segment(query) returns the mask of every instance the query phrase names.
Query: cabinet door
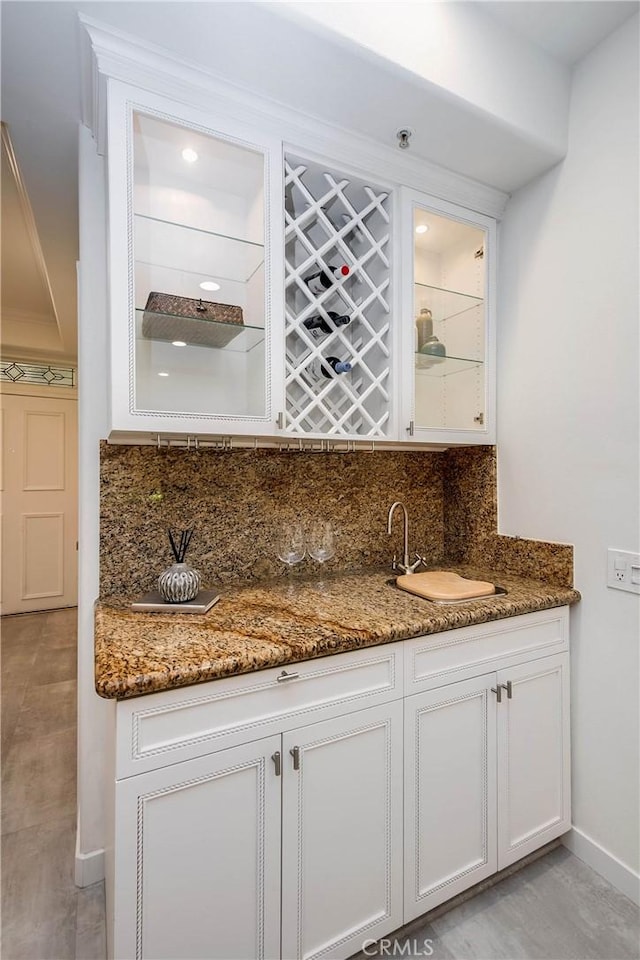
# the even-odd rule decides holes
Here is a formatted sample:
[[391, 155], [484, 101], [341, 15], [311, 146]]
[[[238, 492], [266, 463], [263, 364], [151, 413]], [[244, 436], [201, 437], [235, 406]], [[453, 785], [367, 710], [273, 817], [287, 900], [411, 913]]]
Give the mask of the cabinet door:
[[495, 729], [496, 718], [495, 673], [471, 680], [459, 682], [407, 698], [405, 702], [405, 904], [404, 919], [406, 923], [495, 872], [497, 868], [496, 847], [496, 752]]
[[218, 960], [272, 958], [280, 956], [280, 845], [281, 781], [271, 757], [280, 747], [280, 737], [276, 736], [117, 782], [116, 787], [116, 835], [118, 839], [114, 876], [116, 925], [114, 933], [113, 953], [117, 960]]
[[403, 437], [427, 442], [494, 443], [494, 352], [493, 297], [495, 286], [495, 221], [459, 207], [406, 189], [403, 193], [402, 231], [403, 235], [403, 311], [402, 318], [404, 374], [403, 378]]
[[225, 113], [220, 103], [214, 115], [111, 81], [109, 88], [109, 228], [111, 336], [112, 429], [211, 434], [226, 433], [274, 434], [276, 413], [283, 408], [282, 324], [282, 191], [280, 142], [257, 134]]
[[502, 685], [502, 701], [498, 708], [498, 829], [499, 869], [505, 867], [570, 829], [570, 728], [569, 705], [569, 654], [561, 654], [498, 672], [498, 683]]
[[284, 772], [283, 781], [283, 897], [282, 952], [287, 959], [320, 957], [345, 958], [362, 949], [362, 944], [402, 925], [402, 704], [400, 700], [291, 732], [283, 737]]

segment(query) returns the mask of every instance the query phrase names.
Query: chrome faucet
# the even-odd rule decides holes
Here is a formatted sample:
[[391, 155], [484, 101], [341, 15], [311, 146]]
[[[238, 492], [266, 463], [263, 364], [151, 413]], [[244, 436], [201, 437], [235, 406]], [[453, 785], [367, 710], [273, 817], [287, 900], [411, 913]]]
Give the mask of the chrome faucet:
[[403, 562], [398, 562], [396, 554], [394, 553], [392, 565], [392, 570], [399, 570], [406, 574], [413, 574], [420, 564], [426, 564], [424, 558], [417, 553], [415, 554], [416, 560], [412, 565], [409, 561], [408, 534], [408, 513], [404, 503], [397, 501], [390, 506], [388, 517], [387, 532], [391, 536], [393, 515], [397, 506], [402, 509], [404, 517], [404, 527]]

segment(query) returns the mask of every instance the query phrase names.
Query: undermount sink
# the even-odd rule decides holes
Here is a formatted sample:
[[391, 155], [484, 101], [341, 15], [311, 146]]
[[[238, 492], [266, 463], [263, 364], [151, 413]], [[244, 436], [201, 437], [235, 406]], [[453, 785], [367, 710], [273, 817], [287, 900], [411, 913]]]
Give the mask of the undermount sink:
[[[411, 597], [418, 601], [423, 601], [438, 605], [449, 605], [456, 604], [477, 603], [494, 599], [498, 597], [507, 595], [508, 591], [500, 585], [494, 584], [494, 593], [483, 597], [474, 597], [459, 599], [433, 599], [415, 594], [402, 590], [407, 597]], [[396, 589], [401, 590], [397, 586], [396, 577], [386, 580], [386, 584]]]

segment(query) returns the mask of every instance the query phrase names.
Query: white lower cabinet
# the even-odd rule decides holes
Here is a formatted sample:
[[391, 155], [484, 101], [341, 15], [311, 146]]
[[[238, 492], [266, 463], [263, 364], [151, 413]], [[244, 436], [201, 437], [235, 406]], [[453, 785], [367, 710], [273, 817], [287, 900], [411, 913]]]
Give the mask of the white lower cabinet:
[[359, 950], [365, 938], [375, 939], [402, 924], [402, 700], [398, 700], [119, 781], [116, 787], [115, 933], [113, 955], [125, 960], [273, 960], [279, 957], [344, 958]]
[[491, 690], [491, 677], [459, 682], [407, 698], [405, 705], [405, 921], [409, 921], [497, 871], [496, 820], [496, 702]]
[[120, 781], [116, 785], [115, 932], [113, 954], [122, 960], [162, 960], [228, 958], [272, 958], [280, 956], [280, 781], [274, 777], [271, 755], [280, 748], [280, 738], [276, 736]]
[[502, 692], [502, 702], [497, 707], [498, 727], [498, 868], [503, 869], [571, 828], [570, 766], [569, 653], [564, 653], [497, 672], [497, 680]]
[[431, 690], [405, 699], [405, 923], [419, 916], [570, 829], [569, 702], [569, 654], [563, 653]]
[[570, 829], [568, 608], [551, 610], [240, 676], [118, 703], [113, 845], [107, 877], [109, 957], [125, 960], [343, 960]]
[[379, 706], [288, 733], [283, 738], [285, 765], [283, 780], [282, 953], [283, 958], [343, 958], [359, 951], [367, 938], [373, 940], [402, 925], [402, 700]]

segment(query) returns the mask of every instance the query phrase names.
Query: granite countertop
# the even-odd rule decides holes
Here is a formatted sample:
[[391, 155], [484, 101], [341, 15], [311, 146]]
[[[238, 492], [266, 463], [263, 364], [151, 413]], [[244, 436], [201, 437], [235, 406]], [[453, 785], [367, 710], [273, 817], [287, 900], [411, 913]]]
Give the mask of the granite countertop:
[[99, 696], [121, 699], [422, 635], [426, 635], [577, 602], [581, 594], [570, 588], [458, 565], [440, 566], [468, 577], [492, 581], [506, 588], [508, 594], [451, 605], [437, 605], [387, 585], [392, 575], [388, 570], [363, 571], [312, 580], [276, 581], [256, 585], [222, 588], [220, 601], [205, 615], [132, 612], [126, 602], [97, 603], [95, 627], [95, 684]]

